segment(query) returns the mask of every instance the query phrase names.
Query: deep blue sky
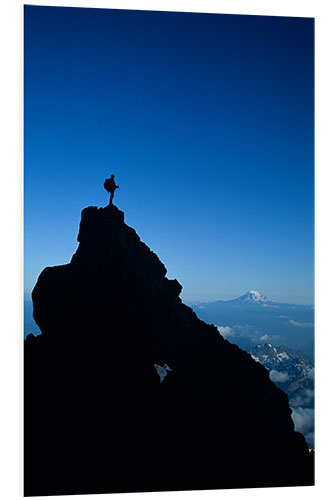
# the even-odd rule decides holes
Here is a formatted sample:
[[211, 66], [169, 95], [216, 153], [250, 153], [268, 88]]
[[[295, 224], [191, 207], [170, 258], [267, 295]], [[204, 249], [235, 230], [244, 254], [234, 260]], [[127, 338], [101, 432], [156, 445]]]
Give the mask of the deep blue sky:
[[163, 261], [171, 278], [176, 277], [183, 286], [184, 301], [211, 300], [236, 297], [250, 289], [257, 289], [274, 300], [297, 303], [313, 303], [314, 102], [313, 93], [314, 24], [313, 19], [254, 16], [166, 13], [79, 8], [25, 7], [24, 173], [25, 191], [25, 294], [29, 295], [43, 267], [68, 263], [77, 246], [76, 240], [81, 210], [88, 205], [107, 205], [109, 197], [103, 188], [103, 180], [113, 172], [120, 187], [115, 196], [115, 204], [125, 212], [125, 220]]

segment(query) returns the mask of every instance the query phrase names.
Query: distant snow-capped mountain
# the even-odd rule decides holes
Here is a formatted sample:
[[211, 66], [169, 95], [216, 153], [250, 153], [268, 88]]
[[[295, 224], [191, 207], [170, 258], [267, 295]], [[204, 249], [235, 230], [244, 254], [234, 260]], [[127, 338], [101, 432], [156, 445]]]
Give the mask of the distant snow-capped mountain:
[[260, 303], [272, 303], [274, 302], [270, 299], [266, 297], [258, 291], [256, 290], [252, 290], [247, 292], [243, 295], [238, 298], [232, 300], [227, 302], [255, 303], [257, 304]]

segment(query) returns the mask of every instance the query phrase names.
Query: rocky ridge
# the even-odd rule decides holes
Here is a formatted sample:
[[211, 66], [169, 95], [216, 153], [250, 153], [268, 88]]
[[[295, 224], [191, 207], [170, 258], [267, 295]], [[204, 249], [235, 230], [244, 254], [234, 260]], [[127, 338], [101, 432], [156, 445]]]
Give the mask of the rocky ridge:
[[104, 208], [90, 207], [83, 210], [78, 238], [79, 246], [68, 265], [44, 268], [33, 291], [34, 318], [43, 333], [37, 337], [29, 335], [25, 342], [25, 496], [47, 495], [278, 486], [313, 484], [313, 464], [303, 436], [295, 432], [287, 396], [270, 380], [268, 371], [248, 354], [223, 338], [215, 326], [204, 324], [179, 297], [181, 286], [177, 280], [166, 279], [166, 269], [155, 254], [141, 241], [135, 231], [124, 223], [124, 214], [113, 205]]

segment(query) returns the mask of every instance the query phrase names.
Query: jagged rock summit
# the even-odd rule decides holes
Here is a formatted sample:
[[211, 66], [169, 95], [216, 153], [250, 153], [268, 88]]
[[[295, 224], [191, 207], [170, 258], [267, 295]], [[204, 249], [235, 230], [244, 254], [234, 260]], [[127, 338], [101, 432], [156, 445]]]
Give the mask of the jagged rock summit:
[[312, 462], [303, 436], [295, 432], [286, 395], [271, 382], [268, 371], [243, 351], [223, 338], [214, 326], [205, 324], [180, 299], [181, 286], [177, 280], [166, 279], [166, 268], [130, 227], [124, 224], [124, 213], [112, 205], [104, 208], [90, 207], [83, 210], [78, 238], [79, 246], [68, 265], [44, 268], [33, 291], [34, 317], [42, 332], [38, 337], [28, 336], [25, 342], [25, 496], [46, 495], [277, 486], [313, 484]]

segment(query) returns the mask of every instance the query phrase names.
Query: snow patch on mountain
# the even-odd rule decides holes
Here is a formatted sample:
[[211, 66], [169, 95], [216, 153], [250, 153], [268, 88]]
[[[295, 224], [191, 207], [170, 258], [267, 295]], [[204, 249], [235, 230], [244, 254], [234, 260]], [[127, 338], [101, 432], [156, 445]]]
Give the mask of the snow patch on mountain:
[[250, 290], [236, 300], [240, 302], [259, 303], [268, 304], [273, 302], [272, 300], [266, 297], [257, 290]]
[[277, 353], [277, 358], [279, 362], [282, 362], [289, 359], [289, 357], [287, 353], [285, 352], [279, 352], [281, 353]]

